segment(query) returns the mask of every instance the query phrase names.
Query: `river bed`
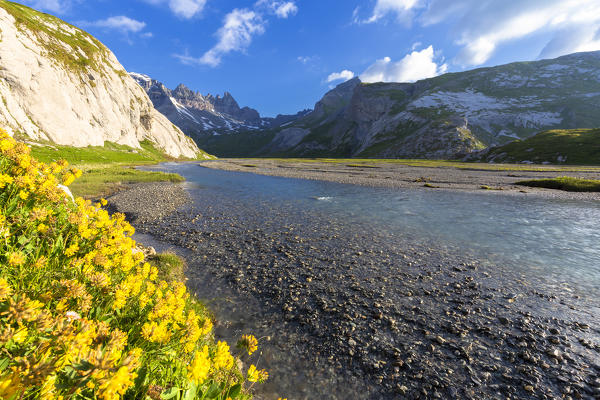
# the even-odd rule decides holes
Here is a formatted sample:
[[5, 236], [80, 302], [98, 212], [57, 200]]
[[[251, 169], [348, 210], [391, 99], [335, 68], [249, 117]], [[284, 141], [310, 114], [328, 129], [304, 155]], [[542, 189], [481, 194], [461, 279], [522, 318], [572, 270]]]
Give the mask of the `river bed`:
[[259, 364], [272, 372], [268, 383], [257, 388], [257, 398], [320, 399], [451, 398], [521, 398], [596, 397], [600, 395], [600, 326], [598, 321], [600, 286], [600, 232], [595, 228], [600, 218], [600, 205], [593, 201], [548, 199], [416, 189], [375, 188], [212, 170], [193, 164], [167, 163], [157, 168], [181, 174], [187, 178], [186, 189], [193, 202], [166, 217], [134, 221], [137, 231], [151, 236], [138, 236], [142, 242], [164, 248], [173, 247], [188, 259], [189, 288], [207, 301], [218, 317], [217, 333], [232, 342], [236, 336], [250, 331], [263, 339]]

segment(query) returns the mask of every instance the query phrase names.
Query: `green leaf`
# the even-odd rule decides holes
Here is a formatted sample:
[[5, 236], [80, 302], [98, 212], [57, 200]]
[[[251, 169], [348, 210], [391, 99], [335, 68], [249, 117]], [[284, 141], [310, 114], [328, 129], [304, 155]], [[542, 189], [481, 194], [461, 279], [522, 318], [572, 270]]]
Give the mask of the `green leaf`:
[[136, 391], [140, 390], [144, 384], [146, 380], [148, 370], [149, 369], [145, 366], [138, 371], [138, 375], [135, 380], [134, 382]]
[[192, 400], [196, 397], [197, 391], [197, 386], [194, 382], [184, 393], [183, 398], [183, 400]]
[[236, 384], [229, 389], [228, 396], [232, 398], [233, 399], [237, 398], [240, 395], [242, 387], [241, 384]]
[[86, 371], [91, 369], [95, 366], [89, 362], [85, 360], [84, 360], [79, 363], [73, 366], [74, 369], [78, 371]]
[[4, 358], [0, 360], [0, 371], [2, 371], [8, 367], [10, 360], [8, 358]]
[[209, 388], [206, 393], [205, 396], [205, 398], [209, 399], [213, 399], [217, 397], [221, 392], [221, 389], [219, 385], [215, 383], [213, 383]]
[[174, 398], [174, 397], [179, 395], [180, 391], [180, 389], [176, 387], [172, 387], [164, 391], [160, 394], [161, 399], [166, 400], [168, 400]]

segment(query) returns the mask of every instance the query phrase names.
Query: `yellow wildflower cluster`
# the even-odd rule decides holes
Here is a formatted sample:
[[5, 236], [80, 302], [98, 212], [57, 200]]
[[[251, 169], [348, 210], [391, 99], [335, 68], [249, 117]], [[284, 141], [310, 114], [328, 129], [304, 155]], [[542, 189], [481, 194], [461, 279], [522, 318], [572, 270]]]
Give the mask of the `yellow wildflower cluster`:
[[238, 347], [243, 349], [247, 351], [249, 356], [250, 355], [256, 351], [258, 347], [258, 342], [256, 338], [252, 335], [243, 335], [237, 344]]
[[[82, 173], [64, 161], [43, 164], [32, 158], [28, 146], [15, 141], [0, 128], [0, 399], [36, 398], [49, 399], [96, 398], [111, 400], [125, 396], [133, 398], [175, 393], [187, 399], [204, 398], [208, 390], [215, 399], [247, 399], [251, 396], [241, 389], [246, 376], [250, 382], [264, 381], [269, 375], [251, 366], [247, 374], [242, 374], [226, 342], [213, 342], [211, 321], [206, 312], [188, 293], [183, 283], [160, 280], [157, 268], [146, 261], [131, 237], [134, 231], [122, 214], [111, 215], [103, 208], [105, 201], [93, 204], [80, 198], [73, 201], [66, 187]], [[256, 350], [256, 343], [246, 337], [247, 352]]]

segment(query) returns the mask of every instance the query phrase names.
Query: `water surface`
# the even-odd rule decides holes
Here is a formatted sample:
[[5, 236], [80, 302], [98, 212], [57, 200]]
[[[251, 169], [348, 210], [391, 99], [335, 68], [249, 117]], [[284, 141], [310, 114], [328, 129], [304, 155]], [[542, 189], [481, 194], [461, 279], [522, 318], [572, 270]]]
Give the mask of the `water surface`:
[[[197, 188], [191, 194], [202, 197], [208, 193], [216, 193], [241, 203], [275, 209], [286, 209], [290, 214], [299, 213], [326, 215], [344, 225], [361, 229], [365, 227], [389, 235], [391, 241], [398, 236], [473, 256], [485, 263], [502, 264], [521, 274], [554, 285], [567, 285], [575, 290], [589, 293], [600, 290], [600, 202], [551, 199], [530, 196], [505, 195], [498, 193], [479, 193], [422, 189], [376, 188], [317, 181], [257, 175], [248, 173], [215, 170], [192, 164], [165, 163], [158, 167], [162, 170], [181, 174]], [[269, 218], [268, 212], [261, 216], [267, 225]]]

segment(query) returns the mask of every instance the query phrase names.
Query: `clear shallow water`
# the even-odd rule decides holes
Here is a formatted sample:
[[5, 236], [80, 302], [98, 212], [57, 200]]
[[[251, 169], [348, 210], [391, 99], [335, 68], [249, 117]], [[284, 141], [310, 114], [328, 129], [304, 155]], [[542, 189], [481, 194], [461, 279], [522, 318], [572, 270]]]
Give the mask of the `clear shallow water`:
[[242, 202], [255, 202], [311, 212], [324, 213], [347, 224], [355, 224], [357, 230], [366, 225], [390, 235], [390, 241], [397, 235], [414, 240], [467, 253], [483, 262], [505, 265], [524, 275], [555, 285], [566, 284], [578, 291], [600, 291], [600, 203], [506, 195], [495, 193], [476, 193], [429, 190], [374, 188], [328, 182], [285, 178], [207, 169], [194, 164], [165, 163], [156, 168], [164, 171], [181, 173], [191, 184], [199, 185], [203, 190], [216, 191]]

